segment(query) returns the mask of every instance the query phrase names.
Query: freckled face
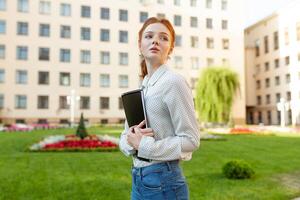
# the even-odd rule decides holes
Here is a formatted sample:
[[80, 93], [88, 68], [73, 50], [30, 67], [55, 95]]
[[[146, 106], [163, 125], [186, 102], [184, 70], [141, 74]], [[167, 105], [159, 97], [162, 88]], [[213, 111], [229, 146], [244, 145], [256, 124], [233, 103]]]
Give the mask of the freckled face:
[[169, 52], [170, 54], [171, 42], [171, 36], [170, 32], [166, 26], [160, 23], [155, 23], [151, 24], [144, 30], [139, 46], [141, 54], [146, 58], [144, 59], [152, 60], [158, 62], [162, 64], [166, 62]]

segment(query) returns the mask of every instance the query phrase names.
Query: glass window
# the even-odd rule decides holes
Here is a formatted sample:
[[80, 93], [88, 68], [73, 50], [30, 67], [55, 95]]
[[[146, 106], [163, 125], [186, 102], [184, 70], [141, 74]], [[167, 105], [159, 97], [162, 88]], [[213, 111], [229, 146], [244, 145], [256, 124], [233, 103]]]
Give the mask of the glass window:
[[0, 69], [0, 83], [4, 83], [5, 81], [5, 70], [4, 69]]
[[6, 48], [5, 45], [0, 45], [0, 59], [5, 59], [6, 52]]
[[17, 34], [20, 35], [28, 35], [28, 23], [24, 22], [17, 22]]
[[286, 74], [286, 83], [290, 83], [291, 81], [290, 74]]
[[207, 62], [207, 66], [213, 66], [214, 64], [214, 59], [212, 58], [207, 58], [206, 61]]
[[261, 88], [261, 84], [260, 80], [257, 80], [256, 83], [256, 89], [260, 89]]
[[223, 10], [227, 10], [228, 3], [227, 0], [222, 0], [221, 5], [221, 9]]
[[69, 49], [60, 49], [60, 61], [63, 62], [70, 62], [71, 54], [71, 50]]
[[276, 103], [280, 102], [281, 96], [281, 94], [280, 93], [276, 93]]
[[6, 0], [0, 0], [0, 11], [5, 11], [6, 9]]
[[289, 91], [287, 91], [286, 94], [287, 101], [291, 101], [291, 92]]
[[45, 71], [39, 71], [38, 74], [38, 84], [43, 85], [48, 85], [49, 83], [49, 72]]
[[269, 62], [265, 62], [264, 65], [265, 67], [265, 71], [269, 71], [270, 66], [269, 68]]
[[5, 34], [6, 32], [6, 22], [2, 20], [0, 20], [0, 34]]
[[60, 5], [60, 15], [63, 16], [71, 16], [71, 6], [72, 5], [63, 3], [61, 4]]
[[268, 88], [270, 87], [270, 80], [271, 79], [267, 78], [265, 80], [265, 87]]
[[109, 20], [110, 18], [110, 12], [109, 8], [101, 8], [100, 11], [100, 18], [105, 20]]
[[255, 41], [255, 54], [257, 58], [260, 54], [260, 40], [258, 39], [256, 40]]
[[181, 26], [181, 16], [179, 15], [174, 15], [174, 25], [177, 26]]
[[59, 96], [59, 108], [62, 109], [69, 109], [70, 105], [69, 107], [68, 101], [68, 97], [66, 96]]
[[29, 10], [29, 5], [28, 0], [18, 0], [18, 12], [28, 12]]
[[199, 58], [197, 57], [191, 57], [191, 63], [192, 69], [199, 69], [200, 65], [199, 62]]
[[60, 27], [60, 37], [63, 38], [71, 38], [71, 27], [70, 26], [62, 25]]
[[198, 78], [191, 78], [191, 89], [195, 89], [198, 81]]
[[44, 37], [49, 37], [50, 35], [50, 25], [48, 24], [40, 24], [39, 27], [39, 36]]
[[212, 38], [206, 38], [206, 45], [208, 49], [213, 49], [214, 47], [214, 39]]
[[223, 30], [227, 30], [228, 28], [228, 21], [226, 20], [222, 20], [222, 28]]
[[48, 109], [49, 107], [49, 97], [47, 96], [38, 96], [38, 109]]
[[280, 65], [279, 60], [280, 59], [276, 59], [275, 58], [274, 63], [275, 68], [279, 68]]
[[119, 87], [122, 88], [128, 88], [129, 83], [128, 76], [129, 75], [119, 75]]
[[110, 52], [105, 51], [101, 51], [100, 54], [100, 63], [103, 64], [110, 64]]
[[223, 58], [222, 61], [222, 65], [225, 66], [230, 66], [230, 64], [229, 59]]
[[180, 0], [174, 0], [174, 5], [179, 6], [180, 6]]
[[108, 74], [100, 74], [100, 87], [110, 87], [110, 75]]
[[49, 61], [50, 59], [50, 49], [48, 48], [39, 48], [39, 60], [45, 61]]
[[212, 29], [213, 27], [213, 22], [211, 18], [206, 18], [206, 28], [208, 29]]
[[164, 0], [157, 0], [157, 3], [160, 4], [164, 4]]
[[182, 56], [175, 56], [174, 59], [174, 68], [177, 69], [181, 69], [183, 66], [183, 61]]
[[91, 16], [91, 11], [90, 6], [81, 6], [81, 17], [86, 18], [90, 18]]
[[122, 43], [128, 43], [128, 32], [126, 31], [119, 31], [119, 42]]
[[148, 13], [146, 12], [140, 12], [140, 21], [141, 23], [145, 22], [148, 18]]
[[269, 47], [268, 42], [268, 36], [264, 36], [264, 52], [267, 53], [269, 52], [269, 48], [268, 45]]
[[40, 14], [44, 14], [49, 15], [51, 12], [51, 2], [45, 1], [40, 1], [39, 8], [39, 12]]
[[24, 46], [17, 46], [17, 60], [27, 60], [28, 58], [28, 47]]
[[261, 96], [257, 96], [257, 105], [261, 105], [261, 100], [262, 102], [261, 97]]
[[100, 109], [109, 109], [109, 97], [100, 97]]
[[60, 72], [60, 79], [59, 77], [60, 85], [63, 86], [70, 86], [71, 80], [71, 78], [70, 73], [64, 72]]
[[277, 31], [273, 33], [274, 46], [274, 50], [277, 50], [279, 47], [278, 31]]
[[193, 27], [198, 27], [198, 18], [196, 17], [191, 17], [190, 20], [190, 26]]
[[286, 56], [285, 59], [285, 65], [289, 65], [290, 64], [290, 60], [289, 56]]
[[280, 76], [276, 76], [275, 79], [275, 84], [276, 86], [280, 85]]
[[222, 43], [223, 49], [227, 50], [228, 48], [229, 50], [229, 39], [222, 39]]
[[27, 76], [27, 71], [25, 70], [16, 70], [16, 83], [19, 84], [27, 84], [28, 77]]
[[197, 36], [191, 36], [191, 47], [196, 48], [198, 48], [199, 44], [199, 41]]
[[88, 96], [81, 96], [80, 99], [80, 109], [90, 109], [90, 97]]
[[182, 46], [182, 36], [180, 35], [175, 35], [175, 46], [177, 47]]
[[109, 41], [110, 39], [110, 30], [108, 29], [100, 29], [100, 40], [103, 41]]
[[128, 21], [128, 11], [126, 10], [120, 9], [119, 12], [119, 21]]
[[27, 96], [25, 95], [16, 95], [15, 98], [15, 108], [18, 109], [26, 109], [27, 105]]
[[4, 107], [4, 95], [2, 94], [0, 94], [0, 109], [3, 109]]
[[289, 45], [289, 35], [288, 28], [285, 28], [284, 37], [285, 35], [285, 39], [284, 42], [285, 40], [285, 45]]
[[90, 87], [91, 83], [91, 77], [89, 73], [80, 73], [80, 86], [83, 87]]
[[124, 52], [120, 52], [119, 55], [119, 65], [128, 65], [128, 53]]
[[87, 64], [91, 63], [91, 52], [88, 50], [81, 50], [81, 63], [83, 63]]
[[90, 40], [91, 38], [91, 33], [90, 28], [86, 27], [81, 27], [81, 40]]
[[207, 9], [211, 9], [212, 7], [212, 0], [206, 0], [206, 7]]
[[266, 104], [270, 104], [271, 102], [271, 98], [270, 94], [267, 94], [266, 97]]
[[118, 103], [119, 107], [118, 105], [119, 109], [124, 109], [122, 99], [120, 96], [118, 99]]
[[192, 7], [196, 7], [197, 5], [197, 0], [190, 0], [190, 6]]
[[162, 19], [166, 18], [165, 15], [166, 14], [161, 13], [157, 13], [157, 18]]

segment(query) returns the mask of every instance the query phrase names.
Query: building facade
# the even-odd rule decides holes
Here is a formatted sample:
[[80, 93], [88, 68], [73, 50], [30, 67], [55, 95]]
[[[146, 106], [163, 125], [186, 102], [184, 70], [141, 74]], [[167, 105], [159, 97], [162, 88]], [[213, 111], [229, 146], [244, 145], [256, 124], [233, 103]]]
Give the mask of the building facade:
[[[268, 125], [280, 125], [281, 119], [285, 119], [286, 124], [300, 125], [300, 35], [300, 12], [299, 14], [300, 5], [300, 1], [292, 1], [291, 3], [275, 12], [271, 15], [251, 26], [245, 29], [245, 49], [246, 71], [246, 87], [247, 123], [252, 124], [257, 124], [262, 123]], [[284, 118], [281, 118], [281, 108], [284, 104], [285, 109], [282, 112]], [[285, 102], [280, 104], [280, 101]]]
[[138, 31], [144, 21], [151, 16], [165, 17], [173, 23], [176, 33], [176, 46], [168, 64], [171, 68], [184, 76], [193, 90], [201, 69], [213, 65], [223, 65], [230, 66], [240, 74], [241, 92], [234, 103], [233, 114], [234, 120], [238, 123], [245, 123], [245, 86], [243, 42], [243, 29], [241, 21], [243, 17], [242, 2], [227, 0], [103, 0], [96, 1], [90, 0], [75, 1], [69, 0], [0, 0], [0, 117], [2, 123], [68, 123], [70, 118], [70, 108], [69, 104], [71, 91], [75, 91], [76, 98], [75, 115], [77, 119], [82, 111], [89, 123], [119, 123], [124, 121], [124, 113], [120, 99], [120, 94], [129, 90], [138, 88], [140, 84], [139, 52], [138, 47]]

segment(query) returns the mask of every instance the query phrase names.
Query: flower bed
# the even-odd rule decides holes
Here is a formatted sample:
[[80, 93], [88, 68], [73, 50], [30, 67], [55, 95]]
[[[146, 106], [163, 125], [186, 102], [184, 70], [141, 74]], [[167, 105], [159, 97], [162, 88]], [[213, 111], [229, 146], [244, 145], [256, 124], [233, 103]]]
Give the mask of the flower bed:
[[230, 134], [252, 134], [256, 132], [248, 128], [242, 127], [238, 128], [231, 128], [230, 130]]
[[29, 149], [31, 151], [43, 151], [47, 152], [52, 151], [64, 151], [62, 152], [69, 151], [114, 151], [118, 150], [118, 145], [119, 141], [118, 138], [116, 138], [106, 135], [105, 136], [99, 135], [88, 135], [86, 138], [82, 139], [75, 135], [56, 135], [54, 136], [49, 136], [45, 138], [41, 141], [37, 143], [32, 145]]

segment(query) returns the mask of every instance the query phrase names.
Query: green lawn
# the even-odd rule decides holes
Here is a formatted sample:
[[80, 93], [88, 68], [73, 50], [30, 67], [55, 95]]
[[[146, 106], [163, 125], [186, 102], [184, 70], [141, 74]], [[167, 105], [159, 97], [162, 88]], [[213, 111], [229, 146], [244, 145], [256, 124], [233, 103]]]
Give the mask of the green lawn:
[[[35, 131], [28, 133], [0, 133], [0, 199], [7, 200], [48, 200], [52, 199], [71, 200], [92, 200], [97, 199], [101, 200], [118, 199], [122, 200], [130, 198], [131, 176], [130, 177], [131, 159], [118, 152], [88, 152], [82, 153], [74, 152], [64, 153], [60, 152], [42, 153], [31, 153], [26, 151], [27, 147], [48, 135], [73, 133], [75, 131], [68, 129], [44, 131]], [[237, 135], [233, 136], [225, 136], [227, 141], [202, 141], [200, 149], [194, 153], [192, 161], [181, 163], [189, 185], [191, 199], [198, 200], [205, 199], [209, 200], [234, 199], [238, 200], [245, 199], [253, 200], [258, 199], [274, 200], [279, 199], [291, 199], [300, 195], [300, 137], [257, 136], [251, 135]], [[244, 159], [253, 165], [256, 175], [254, 179], [248, 180], [228, 180], [221, 173], [222, 164], [232, 159]], [[121, 129], [105, 128], [90, 128], [89, 133], [101, 133], [119, 136]]]

